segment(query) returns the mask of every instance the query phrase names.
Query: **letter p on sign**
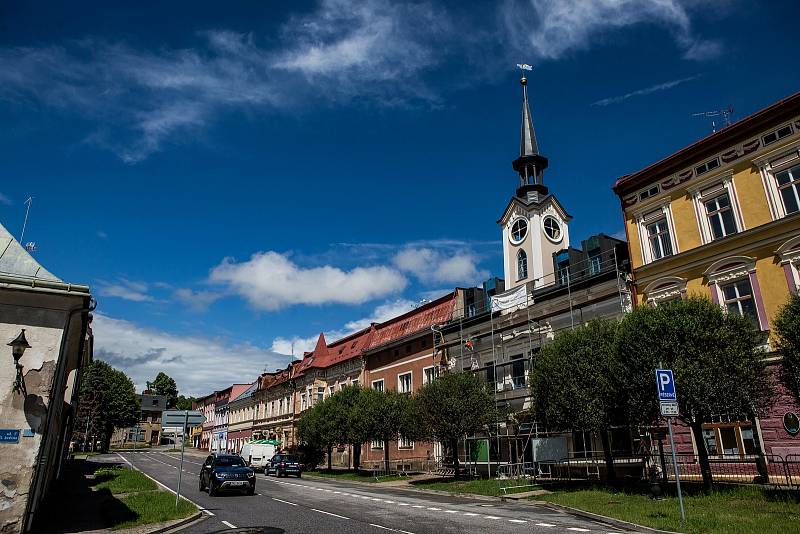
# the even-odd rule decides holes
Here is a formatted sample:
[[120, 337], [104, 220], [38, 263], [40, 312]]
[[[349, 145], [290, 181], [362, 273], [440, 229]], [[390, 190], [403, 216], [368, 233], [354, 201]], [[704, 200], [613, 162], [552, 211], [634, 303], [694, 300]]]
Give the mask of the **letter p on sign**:
[[675, 385], [672, 370], [660, 369], [656, 369], [656, 378], [657, 390], [659, 401], [676, 401], [677, 399]]

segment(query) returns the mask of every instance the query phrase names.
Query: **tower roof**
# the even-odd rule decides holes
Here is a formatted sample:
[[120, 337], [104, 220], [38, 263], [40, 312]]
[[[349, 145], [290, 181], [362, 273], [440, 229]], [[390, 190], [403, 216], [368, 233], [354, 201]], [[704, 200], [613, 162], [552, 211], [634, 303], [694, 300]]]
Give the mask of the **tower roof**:
[[4, 226], [0, 225], [0, 273], [35, 280], [41, 280], [53, 282], [61, 282], [61, 280], [49, 272], [32, 257], [25, 249], [8, 231]]
[[527, 156], [532, 156], [539, 155], [539, 150], [529, 105], [527, 93], [527, 79], [524, 75], [520, 82], [523, 88], [522, 122], [521, 126], [520, 143], [520, 157]]

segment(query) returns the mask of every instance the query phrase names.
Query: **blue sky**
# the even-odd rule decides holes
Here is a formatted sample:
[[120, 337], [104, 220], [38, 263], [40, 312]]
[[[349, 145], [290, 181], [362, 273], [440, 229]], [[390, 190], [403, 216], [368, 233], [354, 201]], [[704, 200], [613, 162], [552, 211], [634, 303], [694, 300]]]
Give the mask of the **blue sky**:
[[691, 114], [733, 105], [736, 120], [800, 89], [796, 55], [798, 6], [796, 2], [641, 0], [513, 0], [493, 2], [413, 2], [324, 0], [308, 2], [195, 3], [114, 3], [28, 2], [0, 5], [0, 221], [18, 236], [27, 196], [35, 197], [25, 241], [37, 241], [36, 258], [64, 280], [91, 284], [99, 303], [95, 323], [98, 356], [127, 371], [139, 387], [161, 369], [174, 377], [185, 393], [199, 394], [286, 364], [293, 339], [297, 355], [323, 330], [332, 338], [406, 310], [419, 300], [502, 273], [500, 231], [495, 222], [517, 183], [511, 165], [519, 146], [520, 92], [516, 62], [536, 65], [529, 82], [532, 109], [541, 150], [551, 161], [544, 180], [574, 217], [570, 231], [574, 244], [598, 231], [617, 235], [622, 229], [619, 205], [610, 188], [615, 180], [710, 133], [710, 123]]

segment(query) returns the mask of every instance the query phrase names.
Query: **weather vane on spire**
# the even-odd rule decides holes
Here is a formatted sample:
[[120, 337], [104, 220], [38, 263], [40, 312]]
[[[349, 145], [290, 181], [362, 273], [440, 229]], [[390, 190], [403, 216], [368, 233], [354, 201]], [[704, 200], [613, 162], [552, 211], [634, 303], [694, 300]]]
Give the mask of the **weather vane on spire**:
[[517, 66], [522, 72], [522, 77], [520, 81], [523, 86], [526, 85], [527, 81], [526, 74], [525, 76], [525, 71], [531, 71], [533, 70], [533, 66], [526, 63], [521, 63], [523, 64], [517, 64]]

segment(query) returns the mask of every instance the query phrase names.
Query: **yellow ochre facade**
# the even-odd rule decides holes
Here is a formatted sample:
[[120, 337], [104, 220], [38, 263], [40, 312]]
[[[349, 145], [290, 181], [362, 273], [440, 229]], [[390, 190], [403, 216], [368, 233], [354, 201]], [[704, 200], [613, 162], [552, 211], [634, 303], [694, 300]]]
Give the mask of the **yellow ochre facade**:
[[[751, 319], [756, 327], [764, 332], [770, 350], [774, 350], [774, 339], [770, 337], [771, 322], [792, 293], [796, 293], [800, 282], [800, 93], [796, 93], [706, 137], [687, 147], [635, 173], [620, 178], [613, 187], [621, 202], [633, 271], [637, 305], [654, 305], [692, 295], [705, 295], [732, 313], [739, 313]], [[795, 413], [800, 407], [781, 389], [769, 414], [753, 421], [738, 421], [736, 414], [722, 414], [704, 426], [704, 437], [710, 454], [751, 454], [756, 440], [762, 442], [767, 453], [779, 455], [800, 453], [800, 437], [788, 434], [781, 423], [786, 412]], [[771, 365], [779, 365], [780, 355], [772, 352]]]

